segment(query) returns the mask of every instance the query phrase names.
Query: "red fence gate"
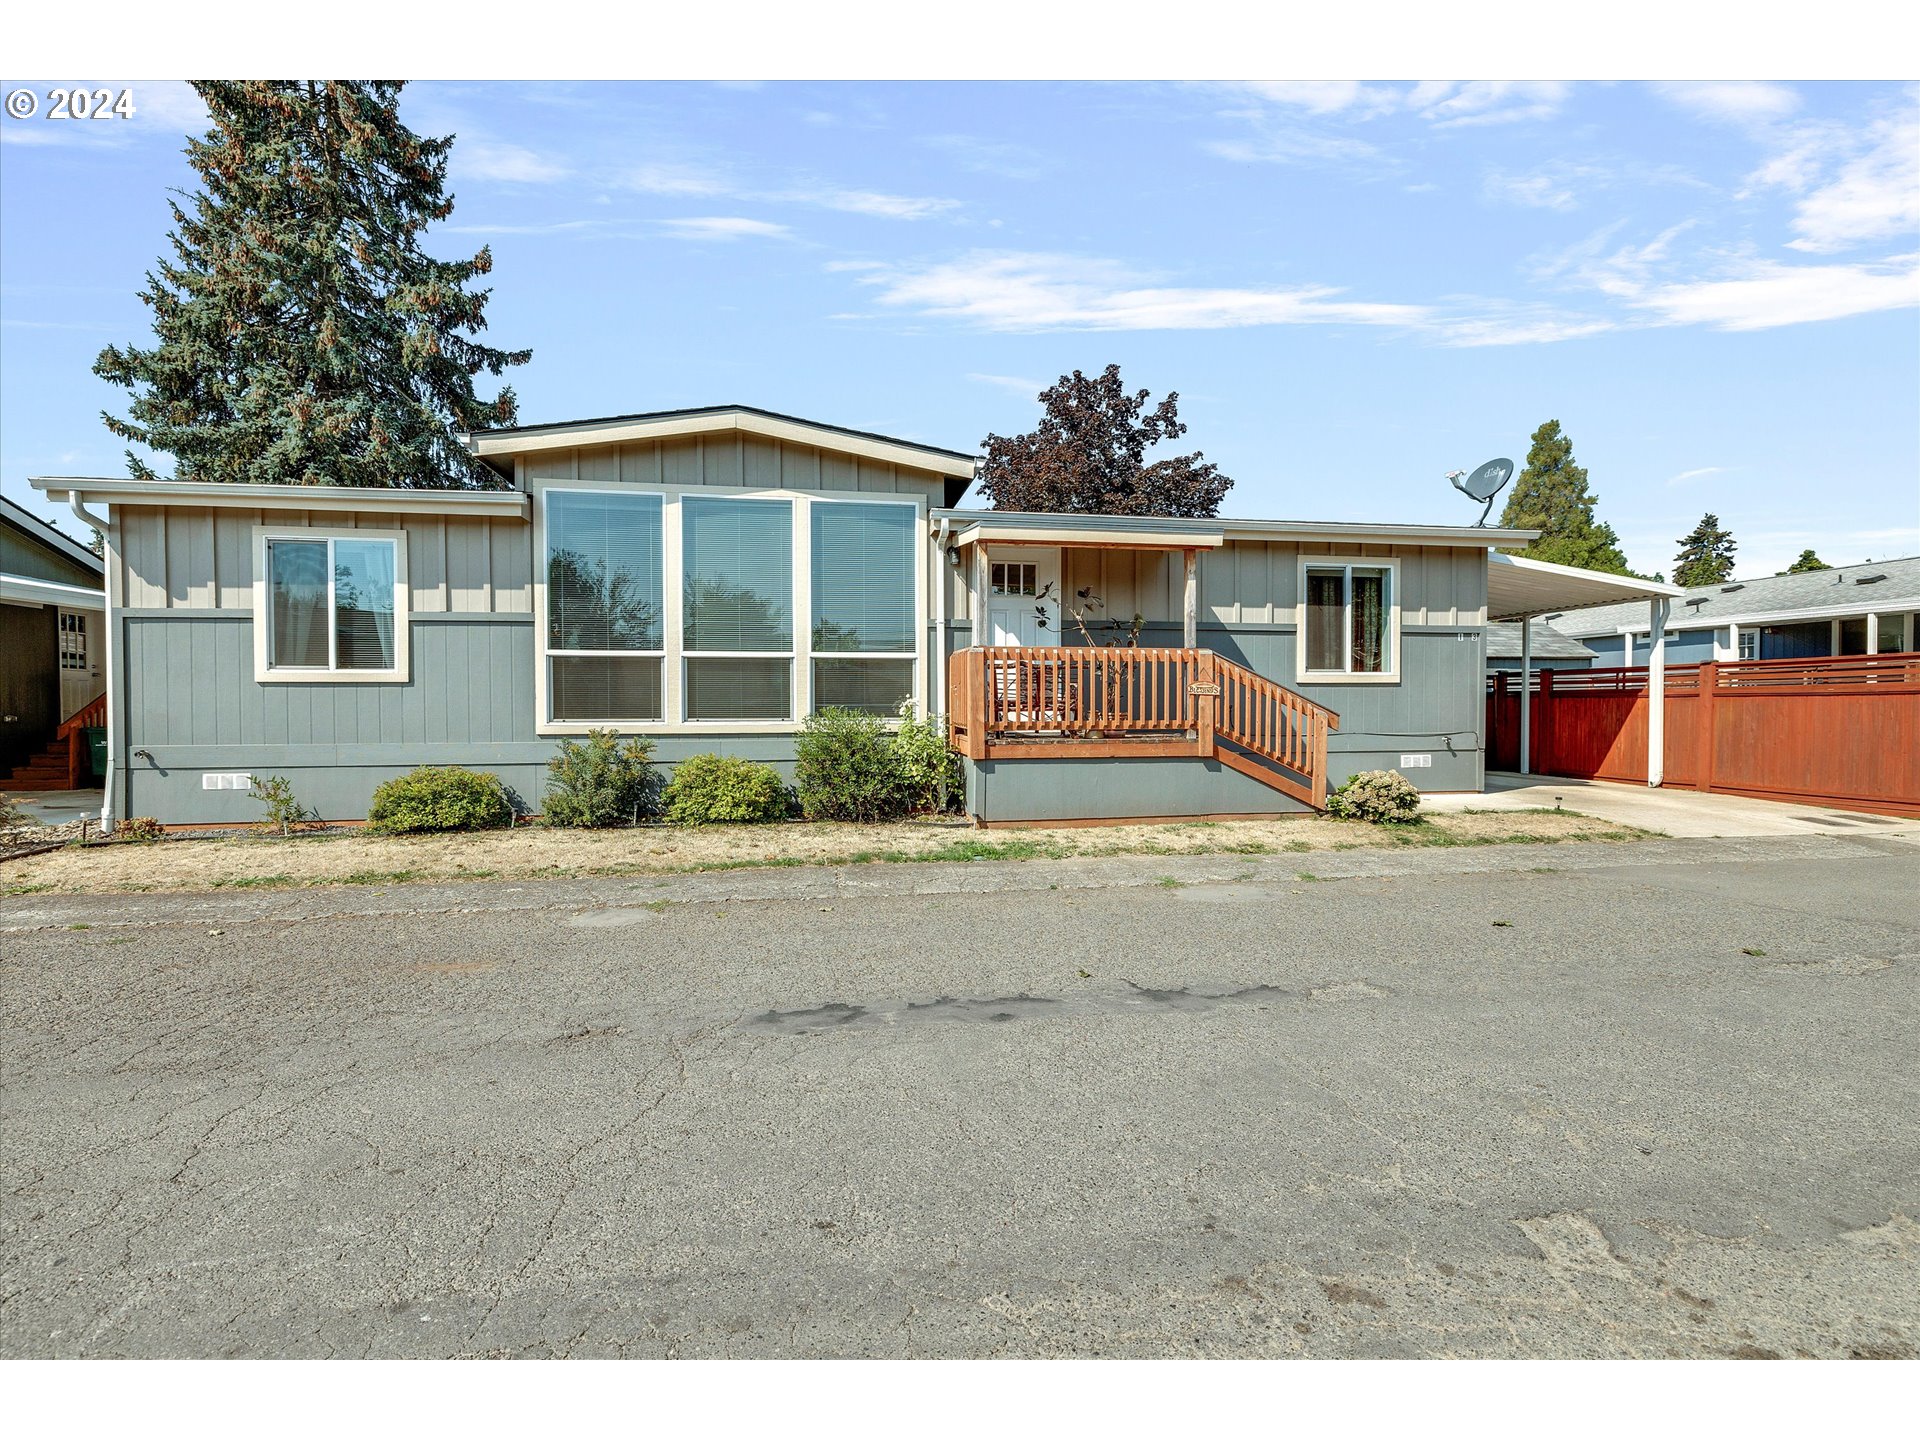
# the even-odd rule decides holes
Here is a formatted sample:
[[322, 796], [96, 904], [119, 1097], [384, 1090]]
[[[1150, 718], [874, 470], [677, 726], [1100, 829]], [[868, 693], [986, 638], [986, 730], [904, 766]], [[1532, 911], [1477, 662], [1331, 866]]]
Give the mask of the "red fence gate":
[[[1671, 786], [1920, 816], [1920, 652], [1807, 660], [1741, 661], [1667, 667], [1663, 783]], [[1647, 779], [1648, 689], [1646, 667], [1537, 672], [1531, 704], [1531, 770], [1540, 774], [1644, 783]], [[1520, 675], [1495, 673], [1487, 695], [1487, 762], [1489, 769], [1518, 769]]]

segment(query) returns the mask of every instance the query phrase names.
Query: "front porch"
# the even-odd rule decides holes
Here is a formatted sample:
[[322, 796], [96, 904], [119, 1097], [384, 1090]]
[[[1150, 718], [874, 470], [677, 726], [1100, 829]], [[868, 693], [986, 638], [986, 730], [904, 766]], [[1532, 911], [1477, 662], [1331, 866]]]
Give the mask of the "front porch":
[[948, 676], [951, 744], [972, 762], [1202, 759], [1217, 763], [1313, 810], [1324, 810], [1327, 790], [1326, 735], [1339, 727], [1338, 714], [1209, 649], [1120, 646], [1034, 647], [970, 647], [952, 655]]

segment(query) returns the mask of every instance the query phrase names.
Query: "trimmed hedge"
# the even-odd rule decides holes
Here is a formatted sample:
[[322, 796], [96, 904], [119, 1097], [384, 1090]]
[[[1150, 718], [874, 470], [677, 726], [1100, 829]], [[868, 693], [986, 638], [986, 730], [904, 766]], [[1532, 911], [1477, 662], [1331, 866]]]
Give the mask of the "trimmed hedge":
[[384, 782], [375, 789], [368, 815], [368, 829], [385, 834], [424, 833], [498, 828], [511, 824], [513, 809], [498, 778], [490, 773], [477, 772], [458, 767], [421, 766], [408, 774]]
[[733, 756], [708, 753], [692, 756], [678, 764], [662, 795], [666, 819], [674, 823], [692, 825], [771, 822], [785, 819], [791, 811], [791, 797], [779, 774], [771, 767]]

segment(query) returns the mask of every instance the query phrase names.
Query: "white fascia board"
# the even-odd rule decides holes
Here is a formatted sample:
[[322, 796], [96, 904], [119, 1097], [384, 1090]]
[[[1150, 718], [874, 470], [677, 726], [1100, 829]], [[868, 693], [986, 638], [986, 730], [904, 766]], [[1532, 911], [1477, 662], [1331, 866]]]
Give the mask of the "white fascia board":
[[730, 412], [646, 420], [584, 422], [498, 434], [474, 433], [469, 442], [471, 452], [480, 458], [735, 431], [971, 480], [977, 462], [896, 442], [848, 434], [838, 430], [747, 412]]
[[1225, 532], [1228, 539], [1259, 540], [1296, 540], [1320, 542], [1396, 543], [1490, 549], [1497, 546], [1525, 544], [1538, 537], [1539, 531], [1461, 526], [1386, 523], [1372, 524], [1325, 522], [1224, 520]]
[[1069, 548], [1104, 547], [1151, 549], [1212, 549], [1224, 545], [1224, 536], [1217, 532], [1209, 533], [1081, 528], [1070, 529], [1041, 526], [985, 526], [975, 524], [961, 529], [952, 537], [956, 546], [963, 547], [977, 543], [1015, 545], [1019, 544], [1058, 546]]
[[33, 477], [29, 483], [51, 500], [64, 501], [70, 495], [117, 505], [183, 506], [261, 510], [342, 510], [362, 513], [448, 515], [526, 519], [529, 513], [528, 495], [514, 490], [435, 490], [382, 487], [231, 484], [202, 482], [146, 481], [123, 478]]
[[0, 602], [36, 606], [56, 605], [77, 609], [103, 610], [105, 603], [104, 591], [26, 577], [0, 574]]

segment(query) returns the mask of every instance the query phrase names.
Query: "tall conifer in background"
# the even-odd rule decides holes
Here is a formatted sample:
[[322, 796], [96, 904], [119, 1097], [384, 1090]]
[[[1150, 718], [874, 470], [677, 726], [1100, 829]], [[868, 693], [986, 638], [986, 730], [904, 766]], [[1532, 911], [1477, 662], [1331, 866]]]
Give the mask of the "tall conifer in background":
[[1524, 470], [1512, 486], [1500, 522], [1503, 528], [1539, 529], [1542, 534], [1517, 553], [1542, 561], [1620, 574], [1632, 574], [1612, 527], [1595, 519], [1596, 496], [1589, 490], [1587, 470], [1574, 462], [1571, 443], [1555, 418], [1544, 423], [1534, 431]]
[[[415, 136], [397, 116], [403, 81], [195, 82], [214, 122], [186, 151], [201, 183], [186, 209], [173, 202], [172, 254], [150, 271], [141, 298], [153, 309], [155, 345], [106, 348], [94, 373], [134, 392], [126, 419], [102, 414], [116, 436], [173, 457], [175, 480], [445, 488], [499, 483], [459, 442], [457, 432], [513, 423], [516, 406], [510, 387], [486, 401], [475, 395], [474, 377], [527, 362], [530, 351], [502, 351], [480, 343], [490, 291], [469, 286], [493, 265], [488, 248], [467, 260], [439, 261], [421, 249], [422, 231], [453, 209], [444, 181], [452, 139]], [[155, 479], [152, 468], [128, 451], [134, 476]]]
[[1737, 544], [1730, 532], [1722, 527], [1716, 515], [1707, 513], [1690, 533], [1677, 542], [1681, 548], [1676, 556], [1675, 584], [1687, 587], [1714, 585], [1731, 580], [1734, 573], [1734, 560]]

